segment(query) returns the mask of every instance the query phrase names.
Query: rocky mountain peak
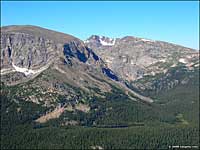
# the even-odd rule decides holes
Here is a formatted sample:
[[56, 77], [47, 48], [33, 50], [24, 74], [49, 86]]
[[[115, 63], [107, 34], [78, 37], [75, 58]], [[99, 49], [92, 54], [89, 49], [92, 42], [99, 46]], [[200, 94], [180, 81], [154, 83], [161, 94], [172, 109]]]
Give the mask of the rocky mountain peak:
[[107, 37], [105, 36], [92, 35], [92, 36], [88, 38], [85, 42], [86, 43], [91, 43], [95, 45], [100, 47], [101, 46], [111, 46], [115, 45], [116, 39]]
[[115, 44], [111, 46], [105, 46], [100, 43], [100, 39], [104, 41], [104, 39], [109, 41], [109, 38], [97, 36], [91, 36], [85, 44], [92, 49], [106, 62], [109, 67], [121, 77], [129, 81], [133, 81], [142, 78], [147, 75], [153, 75], [158, 74], [164, 72], [172, 66], [175, 66], [180, 63], [184, 64], [187, 66], [191, 66], [191, 64], [196, 64], [197, 67], [198, 63], [199, 52], [193, 49], [188, 48], [174, 44], [161, 41], [157, 41], [144, 38], [140, 38], [131, 36], [126, 36], [122, 38], [117, 38]]

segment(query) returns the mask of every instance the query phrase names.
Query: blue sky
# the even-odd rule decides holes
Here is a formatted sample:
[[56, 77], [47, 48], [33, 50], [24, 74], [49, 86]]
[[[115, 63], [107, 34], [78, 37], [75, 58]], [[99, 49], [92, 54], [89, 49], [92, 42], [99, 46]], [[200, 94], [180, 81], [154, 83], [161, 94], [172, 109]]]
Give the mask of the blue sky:
[[1, 26], [12, 25], [35, 25], [59, 31], [73, 35], [83, 40], [94, 34], [114, 37], [133, 36], [158, 40], [166, 41], [197, 49], [199, 49], [199, 17], [198, 19], [199, 11], [198, 2], [168, 2], [164, 1], [156, 2], [113, 2], [100, 2], [96, 1], [92, 2], [21, 2], [2, 2], [1, 7]]

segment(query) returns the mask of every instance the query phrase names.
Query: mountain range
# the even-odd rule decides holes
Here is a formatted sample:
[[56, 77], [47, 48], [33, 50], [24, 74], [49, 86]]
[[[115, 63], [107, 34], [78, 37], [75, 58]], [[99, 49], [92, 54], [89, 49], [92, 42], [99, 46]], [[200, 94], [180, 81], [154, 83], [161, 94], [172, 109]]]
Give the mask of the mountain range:
[[[198, 138], [197, 134], [199, 119], [199, 51], [174, 44], [129, 36], [121, 38], [111, 38], [103, 36], [93, 35], [84, 41], [70, 35], [35, 26], [28, 25], [24, 26], [9, 26], [1, 27], [1, 108], [2, 121], [1, 119], [3, 148], [24, 148], [31, 145], [34, 148], [50, 148], [47, 136], [43, 137], [42, 131], [51, 138], [51, 131], [56, 130], [56, 136], [59, 132], [71, 142], [62, 141], [67, 145], [57, 144], [52, 144], [58, 148], [83, 148], [79, 140], [86, 140], [80, 132], [90, 132], [94, 130], [104, 136], [108, 129], [111, 133], [107, 135], [113, 135], [121, 134], [121, 128], [127, 127], [122, 135], [120, 141], [123, 141], [126, 135], [131, 129], [139, 140], [139, 144], [127, 143], [126, 145], [114, 142], [110, 136], [111, 140], [105, 141], [96, 135], [92, 135], [92, 140], [85, 142], [84, 148], [96, 149], [109, 148], [145, 148], [145, 144], [151, 148], [165, 148], [170, 145], [176, 145], [184, 143], [197, 145]], [[152, 143], [139, 139], [145, 135], [152, 136], [150, 130], [155, 130], [156, 133], [163, 133], [162, 128], [166, 128], [170, 133], [165, 137], [157, 139], [160, 135], [156, 135]], [[40, 143], [35, 145], [23, 137], [19, 137], [21, 130], [26, 131], [30, 138], [36, 134], [41, 135], [43, 143], [34, 138], [33, 142]], [[70, 132], [75, 132], [80, 139], [74, 140], [60, 132], [65, 129]], [[172, 138], [171, 135], [171, 129], [186, 133], [179, 138], [175, 136]], [[174, 140], [163, 143], [169, 137]], [[137, 129], [147, 131], [139, 133]], [[111, 130], [116, 127], [118, 131]], [[192, 133], [192, 137], [188, 136]], [[59, 142], [55, 139], [55, 143]], [[78, 141], [79, 144], [74, 144]], [[90, 133], [87, 138], [91, 136]]]

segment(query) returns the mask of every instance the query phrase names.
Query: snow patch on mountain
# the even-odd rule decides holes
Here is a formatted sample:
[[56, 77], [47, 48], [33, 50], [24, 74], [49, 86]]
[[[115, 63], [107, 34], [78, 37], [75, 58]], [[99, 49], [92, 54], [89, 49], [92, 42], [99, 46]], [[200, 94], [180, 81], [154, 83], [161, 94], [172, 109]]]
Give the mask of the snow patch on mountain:
[[109, 39], [109, 42], [105, 41], [101, 38], [99, 40], [102, 45], [105, 46], [111, 46], [115, 45], [115, 43], [116, 39]]
[[181, 59], [180, 57], [179, 62], [186, 64], [187, 63], [186, 59], [182, 58]]
[[84, 43], [89, 43], [89, 40], [85, 40]]
[[142, 38], [141, 40], [145, 42], [156, 42], [154, 40], [144, 39]]
[[20, 72], [25, 74], [25, 76], [33, 75], [36, 74], [40, 73], [45, 70], [49, 67], [49, 64], [46, 65], [40, 68], [41, 69], [34, 70], [26, 68], [16, 66], [13, 62], [12, 65], [15, 70], [15, 71]]
[[27, 76], [31, 74], [35, 74], [35, 72], [33, 70], [29, 69], [16, 66], [13, 62], [12, 65], [17, 72], [19, 72], [23, 73]]
[[160, 59], [159, 62], [166, 62], [166, 59]]

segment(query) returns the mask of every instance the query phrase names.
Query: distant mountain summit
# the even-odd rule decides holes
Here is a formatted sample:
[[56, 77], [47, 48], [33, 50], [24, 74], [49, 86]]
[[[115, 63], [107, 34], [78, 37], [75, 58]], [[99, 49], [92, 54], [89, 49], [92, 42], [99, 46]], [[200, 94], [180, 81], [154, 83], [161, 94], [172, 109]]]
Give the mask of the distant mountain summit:
[[85, 41], [84, 42], [84, 43], [88, 43], [94, 45], [98, 47], [103, 46], [111, 46], [115, 45], [116, 39], [111, 38], [103, 36], [93, 35], [90, 37]]
[[[199, 56], [199, 52], [193, 49], [188, 48], [181, 46], [165, 42], [146, 39], [128, 36], [121, 38], [111, 39], [107, 37], [100, 36], [92, 36], [87, 40], [86, 40], [85, 44], [92, 49], [106, 62], [109, 67], [113, 70], [121, 77], [129, 81], [133, 81], [141, 78], [146, 75], [152, 75], [163, 72], [167, 72], [165, 70], [170, 68], [161, 67], [157, 66], [163, 64], [163, 66], [175, 66], [179, 63], [186, 64], [195, 63], [197, 66]], [[107, 41], [110, 44], [102, 44], [101, 40]]]

